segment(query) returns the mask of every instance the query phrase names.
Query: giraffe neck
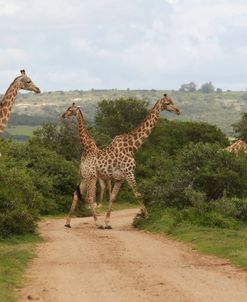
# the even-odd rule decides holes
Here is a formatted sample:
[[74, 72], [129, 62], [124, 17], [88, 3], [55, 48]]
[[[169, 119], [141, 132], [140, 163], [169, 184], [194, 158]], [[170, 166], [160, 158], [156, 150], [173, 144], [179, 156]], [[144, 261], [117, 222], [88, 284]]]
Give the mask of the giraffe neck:
[[80, 110], [81, 109], [77, 110], [77, 116], [76, 114], [78, 124], [78, 128], [80, 137], [80, 141], [84, 151], [84, 156], [86, 156], [89, 154], [97, 153], [98, 149], [99, 150], [94, 139], [92, 138], [88, 132], [85, 127], [84, 120], [83, 116]]
[[1, 102], [0, 103], [0, 135], [2, 134], [4, 130], [7, 125], [12, 107], [14, 103], [15, 99], [19, 89], [17, 83], [16, 85], [15, 80], [9, 87], [6, 92]]
[[150, 111], [147, 116], [142, 123], [133, 130], [128, 134], [128, 144], [132, 146], [133, 150], [133, 151], [137, 151], [149, 136], [156, 125], [160, 114], [162, 110], [161, 104], [159, 100]]

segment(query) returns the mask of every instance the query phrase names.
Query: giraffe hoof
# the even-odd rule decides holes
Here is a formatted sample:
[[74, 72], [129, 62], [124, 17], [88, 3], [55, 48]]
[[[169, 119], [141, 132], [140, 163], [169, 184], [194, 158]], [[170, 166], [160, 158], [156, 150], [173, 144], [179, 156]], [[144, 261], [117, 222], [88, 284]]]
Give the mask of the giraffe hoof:
[[101, 225], [96, 228], [100, 229], [104, 229], [104, 227], [105, 226]]
[[113, 228], [109, 225], [105, 226], [105, 229], [111, 229]]
[[64, 227], [71, 228], [70, 224], [65, 224]]

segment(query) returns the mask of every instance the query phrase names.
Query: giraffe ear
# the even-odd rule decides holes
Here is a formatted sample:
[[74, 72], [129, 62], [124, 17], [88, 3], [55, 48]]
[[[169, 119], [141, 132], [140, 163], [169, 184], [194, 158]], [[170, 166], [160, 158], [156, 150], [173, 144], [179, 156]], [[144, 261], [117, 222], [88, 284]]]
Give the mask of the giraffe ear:
[[77, 109], [80, 109], [80, 106], [77, 106]]

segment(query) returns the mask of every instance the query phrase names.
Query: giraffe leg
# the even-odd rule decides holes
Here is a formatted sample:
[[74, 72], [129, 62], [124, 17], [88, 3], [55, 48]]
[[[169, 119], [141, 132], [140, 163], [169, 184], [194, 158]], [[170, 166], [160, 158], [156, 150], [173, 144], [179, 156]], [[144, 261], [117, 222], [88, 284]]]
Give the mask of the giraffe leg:
[[103, 201], [105, 189], [106, 186], [104, 180], [99, 178], [100, 190], [100, 198], [98, 207], [101, 208], [103, 205]]
[[133, 175], [129, 175], [125, 178], [129, 185], [132, 189], [135, 196], [140, 206], [140, 208], [143, 213], [146, 219], [147, 217], [148, 219], [148, 213], [146, 208], [143, 202], [141, 193], [139, 192], [138, 192], [136, 183], [134, 175], [132, 174]]
[[103, 228], [102, 225], [99, 225], [97, 220], [97, 215], [95, 209], [94, 203], [96, 194], [96, 188], [97, 178], [95, 177], [87, 180], [87, 200], [90, 206], [91, 210], [94, 220], [96, 226], [100, 228]]
[[108, 192], [109, 196], [109, 200], [110, 200], [112, 189], [112, 184], [110, 178], [108, 181], [107, 179]]
[[66, 218], [66, 222], [65, 227], [71, 228], [70, 224], [72, 215], [77, 205], [78, 201], [82, 196], [85, 192], [86, 190], [86, 186], [85, 182], [82, 181], [79, 186], [78, 186], [76, 191], [73, 193], [72, 204], [68, 214]]
[[105, 227], [106, 229], [110, 229], [112, 228], [109, 223], [110, 223], [110, 217], [112, 209], [113, 202], [114, 202], [119, 191], [123, 182], [124, 181], [116, 181], [113, 188], [111, 193], [110, 196], [108, 211], [107, 211], [105, 219]]

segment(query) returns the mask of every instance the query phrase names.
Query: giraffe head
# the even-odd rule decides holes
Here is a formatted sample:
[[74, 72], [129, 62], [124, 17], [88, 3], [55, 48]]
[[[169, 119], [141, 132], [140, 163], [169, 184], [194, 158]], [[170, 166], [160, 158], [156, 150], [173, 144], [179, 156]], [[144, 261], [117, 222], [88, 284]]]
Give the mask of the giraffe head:
[[30, 77], [27, 76], [25, 71], [24, 69], [20, 70], [21, 74], [21, 75], [16, 78], [14, 82], [18, 85], [18, 89], [21, 89], [36, 92], [34, 93], [39, 93], [41, 92], [39, 88], [34, 84], [30, 78]]
[[67, 110], [63, 113], [62, 118], [68, 118], [70, 116], [76, 116], [77, 112], [80, 108], [80, 106], [76, 106], [74, 102]]
[[159, 100], [159, 101], [161, 105], [161, 110], [164, 110], [176, 113], [178, 115], [180, 114], [180, 110], [175, 106], [173, 101], [169, 96], [168, 98], [167, 94], [164, 94], [164, 97]]

